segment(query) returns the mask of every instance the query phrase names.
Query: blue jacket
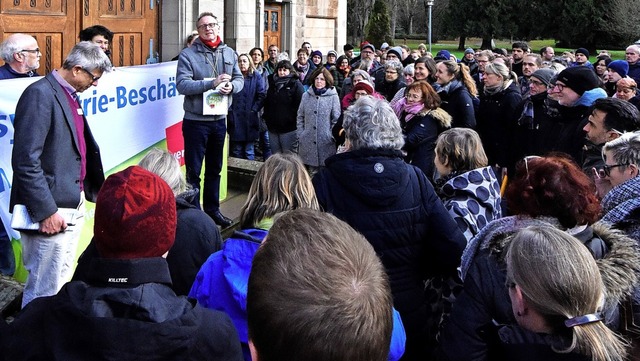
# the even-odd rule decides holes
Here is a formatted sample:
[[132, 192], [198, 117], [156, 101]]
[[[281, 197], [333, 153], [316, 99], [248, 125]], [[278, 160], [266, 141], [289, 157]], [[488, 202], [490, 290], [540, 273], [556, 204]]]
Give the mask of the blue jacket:
[[258, 138], [260, 129], [260, 121], [257, 113], [262, 109], [266, 95], [266, 85], [263, 76], [256, 71], [252, 74], [247, 75], [244, 79], [244, 85], [242, 91], [234, 96], [234, 100], [228, 115], [228, 124], [230, 137], [231, 141], [250, 142]]
[[[268, 231], [259, 229], [248, 229], [237, 231], [228, 239], [224, 242], [222, 250], [211, 255], [203, 265], [196, 277], [194, 284], [188, 296], [194, 298], [205, 308], [223, 311], [229, 315], [238, 332], [244, 355], [245, 361], [251, 361], [248, 345], [248, 332], [246, 306], [247, 290], [252, 260], [262, 241], [266, 236]], [[392, 361], [399, 360], [403, 354], [406, 336], [399, 314], [394, 308], [393, 312], [394, 320], [390, 351], [388, 360]]]

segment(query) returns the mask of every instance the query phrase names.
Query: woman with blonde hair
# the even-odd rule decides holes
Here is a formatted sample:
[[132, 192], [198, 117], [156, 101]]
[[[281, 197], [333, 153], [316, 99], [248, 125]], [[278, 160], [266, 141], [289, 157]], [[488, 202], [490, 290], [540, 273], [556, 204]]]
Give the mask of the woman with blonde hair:
[[244, 79], [244, 85], [241, 91], [234, 95], [227, 119], [231, 144], [231, 153], [234, 157], [252, 160], [256, 159], [255, 158], [254, 142], [260, 137], [260, 125], [259, 112], [262, 110], [266, 96], [267, 90], [264, 77], [257, 71], [251, 58], [248, 54], [242, 54], [238, 56], [238, 65]]
[[246, 304], [247, 284], [253, 257], [260, 244], [267, 235], [275, 216], [286, 211], [299, 208], [319, 209], [313, 185], [299, 157], [291, 153], [276, 153], [270, 157], [258, 171], [252, 183], [246, 201], [241, 210], [240, 219], [241, 231], [237, 231], [223, 243], [223, 249], [211, 255], [202, 266], [189, 293], [189, 297], [196, 299], [203, 307], [224, 311], [230, 316], [238, 332], [246, 360], [250, 361], [246, 320]]
[[438, 93], [442, 101], [442, 108], [453, 117], [453, 127], [459, 127], [474, 128], [476, 125], [475, 112], [475, 106], [478, 102], [476, 84], [469, 72], [469, 68], [465, 65], [449, 60], [438, 62], [436, 66], [436, 82], [439, 86]]
[[511, 168], [512, 139], [515, 132], [515, 120], [516, 109], [522, 100], [521, 93], [517, 83], [517, 75], [502, 63], [490, 63], [485, 66], [483, 78], [484, 85], [482, 94], [480, 94], [480, 105], [476, 114], [477, 130], [483, 143], [490, 165], [496, 165]]
[[440, 177], [435, 183], [435, 189], [449, 213], [454, 219], [468, 241], [490, 222], [502, 217], [501, 204], [500, 185], [492, 167], [488, 165], [488, 160], [478, 133], [471, 129], [463, 128], [454, 128], [445, 131], [439, 136], [435, 147], [435, 154], [434, 163]]
[[497, 352], [503, 359], [526, 360], [583, 360], [604, 361], [625, 360], [627, 344], [603, 323], [603, 317], [600, 313], [604, 296], [604, 285], [596, 262], [583, 244], [569, 234], [551, 226], [532, 226], [520, 230], [511, 239], [506, 253], [507, 281], [514, 316], [519, 326], [502, 326], [498, 330], [499, 344]]

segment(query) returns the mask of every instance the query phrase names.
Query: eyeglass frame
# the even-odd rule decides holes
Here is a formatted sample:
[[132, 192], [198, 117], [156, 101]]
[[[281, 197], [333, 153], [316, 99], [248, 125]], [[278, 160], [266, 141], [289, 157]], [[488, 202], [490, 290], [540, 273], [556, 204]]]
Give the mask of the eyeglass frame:
[[90, 76], [92, 80], [91, 83], [94, 83], [98, 81], [101, 77], [102, 76], [97, 77], [87, 69], [83, 67], [80, 67], [80, 69], [81, 69]]
[[553, 90], [557, 88], [558, 92], [562, 92], [567, 85], [565, 84], [560, 84], [556, 82], [550, 89]]
[[625, 166], [629, 166], [632, 164], [620, 164], [606, 165], [606, 164], [599, 170], [602, 171], [603, 175], [607, 177], [610, 177], [611, 171], [611, 169], [618, 167]]
[[35, 53], [38, 54], [36, 53], [41, 53], [40, 48], [35, 48], [37, 49], [23, 49], [18, 52], [22, 52]]
[[198, 29], [201, 30], [207, 30], [205, 29], [209, 28], [213, 29], [219, 26], [219, 23], [208, 23], [206, 24], [202, 24], [197, 26]]

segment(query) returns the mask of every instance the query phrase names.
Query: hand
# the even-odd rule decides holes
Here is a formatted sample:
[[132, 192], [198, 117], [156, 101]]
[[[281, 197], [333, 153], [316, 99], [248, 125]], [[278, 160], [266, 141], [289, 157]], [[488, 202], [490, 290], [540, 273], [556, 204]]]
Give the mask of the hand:
[[596, 187], [596, 192], [597, 196], [601, 199], [613, 188], [608, 178], [601, 176], [600, 172], [596, 168], [592, 168], [593, 177], [594, 183]]
[[40, 226], [39, 230], [40, 232], [50, 236], [62, 232], [67, 228], [67, 224], [62, 216], [56, 212], [52, 215], [46, 218], [40, 222]]
[[226, 82], [220, 90], [219, 89], [220, 93], [226, 95], [232, 93], [233, 89], [233, 87], [231, 83], [230, 82]]
[[213, 88], [215, 88], [222, 83], [228, 82], [231, 80], [231, 76], [227, 74], [222, 74], [215, 78], [213, 84]]

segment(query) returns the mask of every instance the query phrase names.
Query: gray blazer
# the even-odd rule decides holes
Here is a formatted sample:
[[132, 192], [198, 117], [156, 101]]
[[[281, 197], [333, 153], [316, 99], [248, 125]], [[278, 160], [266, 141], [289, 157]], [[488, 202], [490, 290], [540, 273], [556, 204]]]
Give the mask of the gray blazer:
[[[68, 208], [76, 208], [80, 201], [80, 182], [81, 160], [72, 110], [68, 103], [64, 90], [52, 74], [48, 75], [27, 87], [18, 101], [14, 123], [14, 143], [12, 156], [13, 178], [10, 203], [11, 210], [15, 204], [26, 204], [34, 221], [40, 221], [54, 214], [59, 207]], [[86, 176], [83, 182], [86, 200], [95, 202], [99, 190], [105, 179], [98, 146], [93, 137], [84, 115], [84, 135], [86, 146]]]

